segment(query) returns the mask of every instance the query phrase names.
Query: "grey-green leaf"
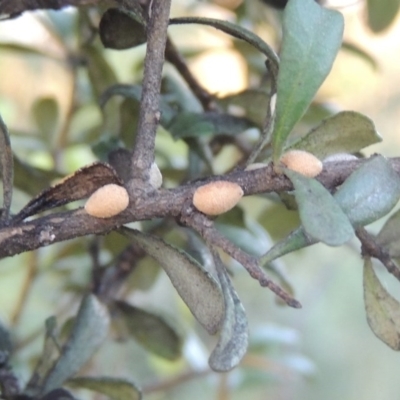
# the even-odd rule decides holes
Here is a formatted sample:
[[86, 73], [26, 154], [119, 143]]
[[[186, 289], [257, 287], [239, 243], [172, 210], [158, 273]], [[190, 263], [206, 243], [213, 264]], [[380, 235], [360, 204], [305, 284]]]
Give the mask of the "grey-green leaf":
[[109, 377], [76, 377], [67, 381], [67, 385], [73, 388], [82, 389], [86, 389], [100, 393], [113, 400], [142, 400], [142, 395], [140, 389], [135, 384], [129, 380]]
[[271, 243], [271, 239], [264, 227], [250, 217], [248, 215], [244, 220], [243, 215], [240, 222], [236, 224], [232, 217], [236, 214], [242, 215], [243, 211], [239, 208], [238, 211], [230, 212], [223, 214], [216, 223], [217, 229], [228, 239], [233, 243], [248, 253], [259, 257], [264, 251], [267, 246]]
[[386, 222], [379, 233], [376, 238], [378, 244], [384, 247], [386, 251], [388, 251], [390, 256], [396, 258], [400, 257], [400, 209], [390, 217]]
[[91, 147], [93, 153], [97, 158], [99, 160], [107, 162], [109, 154], [114, 151], [118, 149], [123, 147], [123, 143], [118, 137], [112, 136], [107, 136], [109, 137], [104, 137], [100, 140], [93, 144]]
[[292, 232], [284, 239], [277, 243], [260, 258], [260, 264], [262, 264], [264, 268], [272, 261], [287, 254], [308, 246], [315, 244], [317, 240], [310, 238], [306, 233], [303, 226], [301, 226]]
[[372, 31], [378, 33], [389, 27], [389, 26], [395, 19], [399, 9], [400, 4], [400, 0], [367, 0], [367, 14], [368, 24]]
[[[346, 214], [353, 226], [364, 226], [386, 215], [396, 204], [400, 196], [400, 179], [387, 160], [381, 156], [374, 156], [355, 171], [351, 175], [341, 186], [335, 194], [334, 198]], [[308, 236], [305, 231], [303, 225], [281, 241], [277, 243], [266, 253], [261, 257], [260, 261], [264, 265], [286, 254], [314, 244], [318, 241]], [[392, 257], [400, 257], [400, 240], [398, 240], [400, 232], [400, 212], [393, 215], [393, 220], [389, 220], [382, 230], [377, 239], [379, 243], [387, 249]]]
[[296, 123], [305, 113], [316, 93], [330, 71], [341, 44], [344, 25], [343, 18], [339, 12], [322, 7], [312, 0], [290, 0], [285, 8], [283, 22], [283, 39], [277, 87], [276, 120], [273, 135], [273, 142], [274, 160], [277, 161], [280, 157], [286, 140]]
[[119, 318], [126, 328], [129, 333], [144, 347], [153, 353], [168, 360], [174, 360], [181, 357], [182, 339], [176, 330], [161, 316], [139, 308], [122, 301], [115, 301], [112, 305], [116, 314], [113, 318]]
[[206, 135], [217, 135], [221, 134], [226, 135], [234, 135], [239, 134], [251, 127], [254, 126], [250, 121], [244, 118], [234, 116], [229, 114], [214, 112], [195, 113], [191, 112], [182, 112], [172, 119], [170, 123], [167, 127], [175, 139], [191, 137], [200, 137]]
[[142, 14], [140, 4], [133, 2], [130, 3], [137, 6], [137, 10], [129, 11], [116, 8], [110, 8], [102, 16], [99, 26], [100, 39], [105, 47], [118, 50], [128, 49], [145, 43], [147, 39], [145, 21]]
[[344, 111], [324, 120], [316, 127], [295, 143], [289, 146], [290, 149], [298, 149], [305, 150], [313, 154], [319, 158], [323, 159], [332, 154], [341, 153], [351, 153], [356, 152], [370, 145], [380, 142], [382, 139], [376, 130], [373, 122], [367, 117], [359, 113], [352, 111]]
[[348, 218], [341, 208], [338, 203], [321, 183], [314, 179], [311, 179], [291, 170], [285, 169], [285, 173], [292, 182], [295, 189], [295, 195], [299, 210], [300, 217], [304, 228], [308, 235], [315, 239], [332, 246], [338, 246], [343, 244], [352, 238], [354, 234], [354, 230]]
[[217, 282], [204, 267], [186, 253], [173, 247], [157, 237], [142, 233], [136, 230], [123, 228], [119, 231], [131, 239], [149, 255], [155, 259], [166, 272], [175, 288], [192, 313], [199, 322], [210, 334], [214, 334], [218, 329], [223, 318], [225, 306], [221, 289]]
[[0, 216], [0, 221], [7, 221], [9, 217], [10, 213], [10, 209], [12, 200], [13, 186], [13, 176], [14, 172], [13, 167], [13, 158], [8, 129], [0, 115], [0, 166], [2, 178], [3, 186], [3, 209]]
[[215, 371], [226, 372], [237, 366], [247, 351], [248, 343], [248, 330], [246, 313], [242, 304], [228, 276], [224, 266], [221, 261], [218, 254], [214, 252], [214, 258], [218, 275], [223, 292], [225, 304], [225, 313], [223, 322], [220, 331], [220, 336], [218, 342], [209, 359], [209, 367]]
[[378, 155], [372, 157], [351, 174], [338, 190], [334, 196], [354, 226], [364, 226], [377, 220], [387, 214], [397, 203], [400, 197], [400, 178], [391, 166], [389, 161], [382, 156]]
[[61, 386], [68, 379], [78, 372], [83, 366], [89, 360], [100, 345], [106, 338], [110, 321], [107, 309], [94, 295], [90, 294], [83, 299], [72, 329], [71, 335], [62, 349], [61, 355], [47, 376], [41, 394], [45, 394], [56, 388]]
[[370, 258], [367, 258], [364, 263], [364, 301], [368, 324], [376, 336], [394, 350], [400, 350], [400, 303], [388, 293], [375, 274]]
[[[121, 96], [138, 102], [139, 105], [141, 98], [141, 92], [142, 90], [140, 86], [136, 85], [119, 84], [115, 84], [107, 87], [103, 92], [99, 98], [99, 103], [102, 108], [104, 108], [108, 101], [114, 96]], [[162, 96], [160, 99], [160, 104], [161, 118], [160, 122], [163, 126], [167, 125], [176, 113]]]
[[106, 104], [110, 99], [111, 97], [116, 96], [120, 96], [133, 99], [140, 102], [141, 96], [141, 87], [137, 85], [118, 84], [114, 84], [106, 88], [106, 90], [100, 95], [99, 101], [100, 107], [104, 108]]
[[248, 332], [246, 312], [229, 278], [225, 268], [220, 259], [218, 254], [214, 251], [213, 253], [218, 276], [224, 296], [225, 308], [224, 320], [223, 320], [217, 345], [211, 354], [208, 363], [213, 371], [226, 372], [237, 366], [246, 353], [248, 345]]

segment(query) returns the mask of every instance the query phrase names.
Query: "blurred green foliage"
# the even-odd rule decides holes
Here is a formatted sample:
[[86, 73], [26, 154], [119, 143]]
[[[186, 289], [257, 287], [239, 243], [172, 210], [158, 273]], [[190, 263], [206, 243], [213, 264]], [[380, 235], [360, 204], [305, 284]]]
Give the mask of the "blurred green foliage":
[[[4, 322], [0, 330], [0, 369], [7, 379], [2, 381], [2, 397], [17, 398], [9, 389], [27, 384], [27, 395], [45, 399], [72, 396], [69, 392], [56, 392], [62, 384], [79, 398], [94, 398], [92, 390], [112, 399], [139, 399], [142, 391], [146, 399], [255, 399], [276, 398], [299, 399], [332, 399], [360, 397], [371, 400], [364, 377], [374, 360], [349, 350], [380, 346], [368, 337], [362, 347], [355, 347], [367, 330], [351, 327], [352, 320], [362, 312], [359, 272], [354, 267], [358, 262], [353, 243], [336, 253], [321, 244], [266, 265], [288, 291], [294, 290], [304, 299], [301, 314], [280, 307], [230, 259], [224, 260], [234, 276], [233, 281], [246, 310], [249, 323], [249, 349], [238, 368], [228, 374], [216, 374], [209, 369], [207, 360], [217, 340], [205, 334], [160, 267], [164, 253], [146, 255], [141, 246], [136, 246], [123, 236], [113, 233], [105, 237], [91, 237], [58, 244], [2, 261], [0, 288], [1, 317]], [[96, 160], [104, 161], [112, 149], [133, 147], [140, 101], [143, 53], [143, 19], [135, 14], [133, 27], [126, 18], [127, 11], [101, 13], [105, 11], [94, 7], [26, 15], [0, 24], [0, 111], [10, 130], [14, 164], [14, 196], [11, 213], [18, 213], [28, 201], [63, 177]], [[273, 83], [264, 66], [264, 58], [247, 45], [217, 33], [209, 40], [201, 27], [173, 27], [170, 37], [180, 43], [188, 64], [210, 51], [219, 40], [248, 66], [241, 71], [246, 87], [235, 93], [209, 93], [218, 110], [204, 110], [198, 97], [171, 64], [165, 66], [161, 100], [162, 116], [156, 143], [156, 160], [162, 172], [165, 187], [176, 187], [187, 180], [229, 170], [249, 156], [264, 127], [266, 110]], [[281, 135], [278, 149], [302, 147], [323, 157], [336, 152], [355, 152], [380, 140], [372, 121], [358, 113], [338, 114], [319, 125], [321, 120], [334, 114], [319, 98], [313, 100], [316, 88], [305, 101], [311, 104], [302, 120], [298, 120], [305, 111], [301, 110], [291, 123], [296, 128]], [[300, 224], [299, 212], [285, 210], [276, 196], [263, 195], [242, 201], [241, 206], [216, 220], [218, 228], [236, 245], [259, 257]], [[264, 32], [276, 49], [280, 46], [281, 13], [255, 1], [198, 2], [187, 0], [174, 4], [173, 17], [190, 14], [210, 17], [216, 12], [255, 32]], [[193, 257], [192, 266], [205, 286], [210, 282], [201, 278], [205, 272], [195, 266], [200, 263], [206, 271], [212, 256], [200, 238], [167, 220], [135, 223], [134, 228], [159, 236]], [[368, 23], [375, 32], [387, 28], [398, 8], [398, 2], [391, 1], [392, 14], [380, 16], [374, 12], [378, 2], [368, 1]], [[381, 244], [396, 254], [397, 228], [396, 217], [380, 233]], [[121, 32], [97, 31], [113, 27], [113, 17], [122, 18], [124, 30], [140, 31], [131, 43], [120, 43]], [[235, 290], [230, 287], [232, 320], [240, 308]], [[391, 199], [378, 205], [383, 211], [369, 222], [387, 213], [395, 201]], [[110, 322], [103, 307], [89, 291], [93, 291], [110, 307]], [[273, 149], [268, 146], [261, 153], [260, 158], [270, 160]], [[378, 189], [379, 177], [371, 176], [378, 181], [359, 184], [364, 187]], [[346, 48], [372, 61], [370, 55], [356, 47]], [[394, 383], [387, 390], [388, 398], [400, 388]], [[369, 286], [378, 278], [368, 268]], [[388, 295], [384, 287], [376, 297]], [[242, 357], [243, 347], [238, 344], [236, 350]], [[121, 52], [105, 48], [130, 48]], [[105, 338], [109, 323], [112, 334]], [[79, 370], [79, 377], [67, 380]], [[109, 42], [116, 34], [118, 43]], [[398, 190], [394, 179], [390, 187]], [[315, 139], [323, 131], [323, 140]], [[350, 298], [339, 299], [345, 292]], [[353, 134], [354, 140], [344, 140]]]

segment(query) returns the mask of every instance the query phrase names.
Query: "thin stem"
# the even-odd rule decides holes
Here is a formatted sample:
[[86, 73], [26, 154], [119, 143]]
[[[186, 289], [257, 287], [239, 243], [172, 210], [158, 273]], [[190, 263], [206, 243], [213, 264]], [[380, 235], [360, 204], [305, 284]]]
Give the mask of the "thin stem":
[[388, 271], [400, 281], [400, 271], [396, 264], [392, 260], [389, 254], [376, 242], [375, 238], [371, 235], [363, 228], [356, 229], [356, 234], [362, 245], [361, 251], [363, 257], [367, 256], [376, 258], [383, 264]]
[[182, 217], [181, 221], [196, 230], [210, 246], [216, 246], [220, 248], [226, 253], [241, 264], [247, 271], [251, 277], [257, 280], [262, 287], [266, 287], [269, 289], [284, 301], [288, 306], [295, 308], [301, 308], [301, 304], [277, 284], [272, 281], [264, 272], [260, 267], [257, 259], [243, 251], [231, 242], [216, 230], [213, 223], [205, 216], [199, 213], [192, 213]]
[[3, 222], [3, 221], [7, 222], [10, 216], [10, 209], [12, 201], [13, 189], [14, 174], [13, 155], [11, 147], [10, 136], [6, 125], [0, 114], [0, 165], [1, 177], [3, 185], [3, 208], [0, 214], [0, 221]]
[[141, 179], [148, 178], [149, 170], [154, 159], [155, 139], [157, 127], [160, 119], [159, 102], [159, 98], [166, 43], [168, 25], [171, 0], [153, 0], [151, 5], [149, 21], [147, 27], [147, 48], [145, 62], [141, 103], [135, 146], [133, 151], [132, 162], [132, 177]]
[[136, 245], [132, 243], [123, 250], [118, 256], [112, 266], [102, 269], [101, 274], [94, 288], [93, 292], [100, 297], [103, 302], [106, 302], [114, 296], [126, 279], [138, 265], [138, 262], [146, 255], [144, 251]]
[[277, 71], [279, 64], [279, 58], [274, 50], [265, 42], [259, 37], [252, 32], [243, 27], [241, 27], [230, 22], [217, 19], [193, 17], [186, 17], [182, 18], [174, 18], [170, 20], [170, 24], [199, 24], [211, 26], [228, 34], [238, 39], [245, 41], [253, 46], [266, 56], [269, 59], [273, 66], [272, 68]]
[[170, 38], [167, 38], [165, 57], [176, 68], [188, 85], [189, 87], [200, 102], [205, 110], [209, 110], [211, 108], [210, 106], [213, 100], [213, 96], [204, 89], [195, 77], [191, 72], [182, 56], [179, 52]]

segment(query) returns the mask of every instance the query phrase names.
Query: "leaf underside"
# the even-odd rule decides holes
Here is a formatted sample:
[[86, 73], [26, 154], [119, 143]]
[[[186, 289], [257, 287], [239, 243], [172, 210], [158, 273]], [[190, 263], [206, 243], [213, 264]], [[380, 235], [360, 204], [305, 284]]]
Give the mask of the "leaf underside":
[[394, 350], [400, 351], [400, 303], [393, 297], [389, 294], [379, 280], [374, 271], [371, 260], [369, 258], [364, 261], [364, 300], [368, 323], [371, 329], [377, 337]]
[[122, 228], [120, 232], [132, 240], [148, 254], [157, 261], [167, 274], [178, 293], [202, 326], [211, 334], [215, 334], [218, 329], [224, 313], [224, 302], [221, 290], [217, 282], [204, 267], [186, 253], [171, 246], [158, 237], [142, 233], [136, 230], [126, 228]]

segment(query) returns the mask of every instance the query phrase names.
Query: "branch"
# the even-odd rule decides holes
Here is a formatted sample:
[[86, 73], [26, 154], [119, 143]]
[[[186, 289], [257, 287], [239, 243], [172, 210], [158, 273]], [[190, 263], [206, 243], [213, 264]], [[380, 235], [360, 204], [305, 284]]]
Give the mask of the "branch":
[[388, 272], [395, 276], [400, 282], [400, 271], [396, 264], [392, 260], [390, 256], [376, 241], [374, 237], [370, 234], [363, 228], [359, 228], [356, 230], [356, 234], [362, 245], [361, 251], [362, 257], [372, 257], [378, 259], [384, 265]]
[[150, 15], [149, 21], [147, 27], [147, 48], [145, 60], [143, 85], [139, 118], [135, 145], [132, 157], [132, 177], [141, 179], [148, 178], [149, 171], [154, 159], [155, 140], [156, 132], [160, 117], [159, 104], [159, 99], [164, 58], [171, 0], [153, 0], [149, 9]]
[[[51, 215], [0, 229], [0, 258], [13, 255], [61, 241], [91, 234], [105, 234], [129, 222], [164, 217], [172, 217], [197, 231], [210, 244], [219, 247], [243, 265], [250, 275], [259, 282], [261, 286], [268, 288], [281, 298], [290, 306], [296, 308], [301, 307], [300, 303], [292, 297], [270, 279], [260, 267], [257, 260], [234, 245], [220, 234], [215, 228], [212, 220], [195, 209], [192, 201], [195, 190], [206, 183], [217, 180], [227, 180], [239, 184], [242, 188], [245, 195], [267, 192], [279, 192], [293, 190], [290, 180], [283, 175], [275, 174], [272, 163], [258, 170], [244, 171], [235, 171], [224, 176], [215, 176], [195, 181], [172, 190], [163, 189], [150, 191], [137, 190], [127, 210], [113, 218], [101, 219], [89, 216], [82, 208], [75, 211]], [[353, 160], [340, 163], [329, 163], [330, 170], [322, 173], [318, 178], [327, 188], [332, 189], [341, 184], [364, 160]], [[400, 168], [400, 159], [395, 159], [392, 163], [398, 172]], [[398, 270], [390, 267], [390, 271], [394, 273]]]
[[[0, 258], [11, 256], [55, 243], [91, 234], [105, 234], [123, 225], [134, 221], [147, 220], [166, 217], [179, 218], [190, 203], [196, 188], [211, 181], [226, 180], [237, 183], [242, 187], [245, 195], [273, 192], [285, 192], [293, 189], [291, 182], [283, 175], [279, 175], [274, 172], [272, 163], [264, 168], [248, 171], [237, 171], [221, 176], [215, 176], [192, 182], [170, 190], [163, 189], [146, 194], [132, 201], [127, 210], [113, 218], [100, 219], [89, 216], [83, 209], [48, 215], [31, 221], [18, 223], [12, 226], [0, 228]], [[329, 163], [329, 170], [325, 170], [318, 176], [318, 180], [329, 190], [333, 190], [339, 185], [356, 169], [366, 160], [355, 160]], [[400, 174], [400, 158], [390, 160], [393, 168]]]

